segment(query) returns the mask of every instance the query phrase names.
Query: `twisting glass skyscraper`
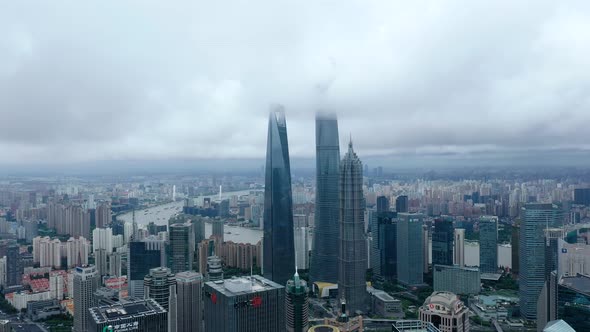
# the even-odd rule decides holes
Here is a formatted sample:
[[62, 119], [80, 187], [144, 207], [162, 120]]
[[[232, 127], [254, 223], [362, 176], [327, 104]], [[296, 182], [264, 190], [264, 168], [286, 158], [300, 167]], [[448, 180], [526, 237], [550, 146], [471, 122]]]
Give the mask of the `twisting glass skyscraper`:
[[315, 223], [313, 247], [310, 270], [310, 279], [314, 282], [318, 281], [336, 283], [338, 279], [338, 247], [339, 229], [338, 225], [339, 219], [339, 187], [340, 155], [337, 119], [335, 115], [317, 114], [316, 119], [316, 187], [317, 185], [315, 204]]
[[265, 177], [265, 195], [263, 220], [264, 224], [263, 253], [263, 271], [264, 277], [284, 286], [291, 276], [292, 268], [295, 264], [295, 257], [292, 200], [291, 179], [286, 123], [283, 106], [275, 106], [270, 113], [268, 129]]
[[364, 207], [362, 163], [353, 150], [352, 143], [350, 141], [348, 151], [341, 162], [340, 167], [340, 228], [339, 268], [338, 288], [340, 298], [344, 298], [351, 313], [358, 311], [365, 311], [366, 282], [365, 277], [367, 266], [367, 248], [364, 230]]

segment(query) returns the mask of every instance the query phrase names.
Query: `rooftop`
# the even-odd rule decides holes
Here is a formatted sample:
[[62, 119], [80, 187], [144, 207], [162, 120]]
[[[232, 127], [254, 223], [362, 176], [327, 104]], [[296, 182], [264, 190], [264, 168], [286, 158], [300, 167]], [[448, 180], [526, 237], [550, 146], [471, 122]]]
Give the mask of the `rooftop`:
[[141, 300], [119, 303], [111, 305], [102, 306], [90, 308], [91, 315], [95, 322], [99, 323], [109, 321], [126, 318], [132, 316], [154, 314], [167, 312], [155, 300], [151, 299]]
[[221, 293], [227, 296], [234, 296], [244, 294], [266, 291], [283, 288], [285, 287], [270, 280], [258, 275], [255, 275], [251, 277], [243, 277], [227, 279], [222, 281], [210, 281], [205, 284], [209, 286]]
[[582, 293], [590, 294], [590, 276], [582, 275], [579, 274], [575, 276], [566, 276], [562, 277], [559, 284], [575, 290]]

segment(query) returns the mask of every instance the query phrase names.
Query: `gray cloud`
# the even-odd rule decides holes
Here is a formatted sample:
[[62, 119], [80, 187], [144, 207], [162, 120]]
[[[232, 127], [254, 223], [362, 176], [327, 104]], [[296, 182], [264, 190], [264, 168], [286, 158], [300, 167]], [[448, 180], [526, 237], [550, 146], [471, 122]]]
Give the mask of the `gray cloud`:
[[314, 112], [320, 108], [338, 112], [343, 144], [351, 133], [361, 155], [385, 155], [393, 153], [479, 153], [489, 151], [590, 149], [590, 92], [590, 5], [585, 1], [497, 1], [484, 3], [471, 1], [329, 1], [308, 3], [267, 1], [187, 1], [163, 2], [141, 1], [104, 1], [93, 4], [66, 0], [51, 2], [15, 1], [0, 4], [0, 150], [4, 153], [2, 163], [57, 162], [105, 160], [149, 160], [175, 158], [261, 158], [265, 152], [268, 105], [278, 101], [286, 106], [291, 156], [309, 157], [314, 155]]

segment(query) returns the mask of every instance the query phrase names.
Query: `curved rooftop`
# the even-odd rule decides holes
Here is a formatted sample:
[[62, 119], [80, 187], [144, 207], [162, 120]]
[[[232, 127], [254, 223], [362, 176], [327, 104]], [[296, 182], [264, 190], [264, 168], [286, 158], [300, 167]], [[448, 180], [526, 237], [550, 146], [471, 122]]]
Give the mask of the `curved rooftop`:
[[424, 307], [429, 310], [434, 311], [448, 311], [455, 312], [459, 311], [464, 307], [462, 302], [456, 294], [449, 292], [440, 291], [442, 292], [433, 292], [431, 296], [428, 297], [424, 303]]

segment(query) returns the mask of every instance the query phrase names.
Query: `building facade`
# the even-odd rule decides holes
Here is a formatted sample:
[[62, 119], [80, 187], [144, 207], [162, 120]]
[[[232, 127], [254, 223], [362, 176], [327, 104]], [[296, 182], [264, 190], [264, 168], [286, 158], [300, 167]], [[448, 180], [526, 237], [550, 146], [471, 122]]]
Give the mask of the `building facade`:
[[203, 331], [202, 298], [202, 289], [203, 278], [202, 274], [190, 271], [176, 273], [177, 307], [177, 332], [199, 332]]
[[479, 269], [454, 266], [435, 265], [433, 268], [434, 291], [444, 291], [464, 295], [470, 295], [479, 294], [481, 287], [481, 281]]
[[285, 300], [284, 287], [268, 279], [256, 275], [249, 277], [227, 279], [222, 282], [206, 282], [203, 291], [203, 296], [205, 331], [210, 332], [232, 332], [236, 331], [249, 332], [272, 332], [285, 330]]
[[265, 192], [263, 224], [263, 273], [265, 277], [281, 285], [285, 285], [290, 277], [290, 272], [295, 264], [295, 254], [293, 228], [293, 211], [290, 164], [286, 123], [283, 106], [276, 106], [271, 112], [269, 117], [265, 177]]
[[468, 315], [469, 310], [455, 294], [448, 292], [433, 292], [419, 309], [419, 317], [422, 322], [426, 323], [430, 323], [441, 332], [470, 332], [469, 313]]
[[350, 141], [348, 151], [340, 164], [340, 226], [339, 273], [338, 282], [339, 298], [346, 300], [347, 307], [351, 313], [366, 311], [366, 300], [367, 296], [366, 289], [367, 247], [364, 229], [364, 207], [363, 184], [362, 164], [353, 149], [352, 143]]
[[434, 230], [432, 234], [432, 265], [446, 265], [448, 266], [453, 265], [453, 245], [454, 239], [453, 220], [449, 217], [443, 217], [434, 219]]
[[398, 213], [397, 232], [397, 277], [399, 282], [411, 286], [423, 284], [423, 263], [425, 258], [421, 244], [423, 243], [423, 215], [412, 213]]
[[153, 299], [161, 305], [165, 310], [169, 310], [171, 291], [176, 290], [172, 287], [176, 285], [175, 275], [171, 273], [170, 269], [162, 267], [150, 269], [150, 273], [144, 277], [144, 299]]
[[339, 200], [339, 187], [340, 157], [338, 127], [336, 116], [322, 115], [316, 115], [316, 189], [314, 231], [314, 243], [310, 265], [310, 280], [323, 282], [336, 283], [338, 278]]
[[563, 213], [559, 207], [553, 204], [536, 204], [526, 204], [522, 209], [522, 214], [523, 218], [520, 229], [519, 258], [520, 259], [519, 266], [520, 271], [519, 292], [521, 311], [521, 316], [528, 320], [536, 320], [537, 316], [537, 302], [545, 281], [545, 271], [546, 267], [545, 258], [545, 243], [544, 230], [548, 227], [558, 227], [563, 225]]
[[285, 312], [286, 332], [307, 332], [309, 325], [309, 303], [308, 296], [309, 290], [304, 280], [301, 280], [296, 272], [292, 279], [289, 280], [285, 289]]
[[498, 218], [493, 216], [484, 216], [479, 219], [480, 243], [480, 273], [497, 273], [498, 269]]
[[144, 299], [144, 279], [151, 269], [163, 266], [165, 266], [165, 242], [156, 238], [155, 236], [151, 236], [141, 241], [133, 241], [128, 244], [128, 249], [127, 272], [129, 297], [139, 299]]
[[188, 271], [193, 269], [193, 265], [195, 246], [193, 226], [190, 222], [174, 224], [169, 226], [169, 248], [168, 252], [169, 258], [169, 266], [173, 274], [184, 271]]
[[89, 331], [89, 322], [91, 319], [88, 309], [95, 305], [95, 298], [94, 294], [98, 287], [99, 279], [97, 269], [93, 266], [83, 266], [79, 267], [76, 267], [74, 271], [73, 283], [74, 293], [74, 332], [85, 332]]

